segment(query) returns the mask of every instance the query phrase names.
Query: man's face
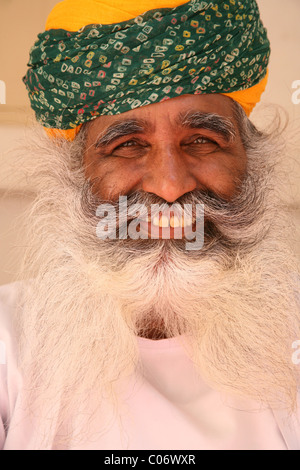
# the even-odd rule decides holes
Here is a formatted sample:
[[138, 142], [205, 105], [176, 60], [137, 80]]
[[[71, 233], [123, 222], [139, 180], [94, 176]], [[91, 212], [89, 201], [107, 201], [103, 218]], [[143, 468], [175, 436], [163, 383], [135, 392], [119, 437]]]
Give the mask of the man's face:
[[86, 178], [93, 182], [93, 192], [103, 200], [116, 201], [120, 195], [129, 195], [137, 191], [142, 191], [156, 195], [169, 203], [173, 203], [182, 196], [194, 190], [208, 191], [229, 200], [235, 195], [246, 171], [246, 155], [234, 116], [232, 102], [229, 98], [221, 95], [185, 95], [177, 98], [135, 109], [120, 115], [98, 117], [87, 126], [87, 137], [84, 155], [84, 165]]

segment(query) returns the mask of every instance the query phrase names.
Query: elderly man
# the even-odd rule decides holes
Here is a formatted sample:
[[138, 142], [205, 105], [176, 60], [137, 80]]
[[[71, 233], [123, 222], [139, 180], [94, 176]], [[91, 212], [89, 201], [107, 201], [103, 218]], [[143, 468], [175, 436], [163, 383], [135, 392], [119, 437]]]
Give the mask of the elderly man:
[[41, 33], [31, 52], [28, 72], [24, 79], [36, 117], [45, 129], [38, 130], [27, 148], [34, 156], [35, 167], [27, 169], [39, 192], [29, 215], [30, 241], [24, 269], [28, 280], [1, 288], [0, 338], [5, 348], [5, 359], [0, 370], [0, 438], [3, 449], [253, 449], [300, 449], [300, 431], [298, 403], [299, 369], [293, 347], [300, 338], [300, 325], [297, 264], [284, 242], [285, 217], [277, 195], [278, 181], [275, 165], [283, 149], [279, 131], [261, 133], [248, 118], [266, 85], [270, 47], [255, 0], [201, 1], [155, 0], [139, 2], [64, 0], [49, 15], [45, 33]]

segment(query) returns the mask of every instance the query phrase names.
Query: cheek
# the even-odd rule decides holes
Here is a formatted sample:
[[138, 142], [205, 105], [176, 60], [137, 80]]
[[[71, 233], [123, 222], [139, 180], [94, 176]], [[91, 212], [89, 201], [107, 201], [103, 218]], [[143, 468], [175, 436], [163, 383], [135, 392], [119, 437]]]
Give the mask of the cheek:
[[246, 166], [242, 160], [234, 164], [230, 161], [221, 158], [217, 160], [210, 160], [203, 162], [197, 166], [196, 175], [201, 187], [205, 187], [209, 189], [222, 197], [230, 199], [235, 195], [239, 188], [239, 186], [243, 179], [246, 171]]
[[120, 164], [120, 162], [109, 159], [95, 159], [95, 157], [90, 157], [86, 156], [84, 160], [85, 177], [92, 183], [92, 192], [102, 199], [114, 200], [118, 198], [119, 194], [126, 194], [136, 185], [136, 179], [135, 172], [131, 170], [132, 165]]
[[84, 169], [85, 177], [92, 185], [92, 192], [99, 197], [104, 199], [111, 190], [114, 185], [114, 181], [112, 181], [113, 173], [109, 167], [104, 160], [100, 162], [95, 156], [85, 155], [84, 160]]

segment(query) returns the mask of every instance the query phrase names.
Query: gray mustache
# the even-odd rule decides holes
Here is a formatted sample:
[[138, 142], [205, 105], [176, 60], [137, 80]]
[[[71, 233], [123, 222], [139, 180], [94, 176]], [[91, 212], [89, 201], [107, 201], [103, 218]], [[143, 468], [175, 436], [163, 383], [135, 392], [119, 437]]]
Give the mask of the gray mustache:
[[[148, 210], [148, 216], [152, 205], [156, 204], [168, 208], [176, 206], [182, 209], [189, 204], [192, 216], [195, 207], [199, 204], [203, 205], [205, 217], [204, 226], [205, 245], [210, 249], [217, 244], [226, 248], [247, 250], [258, 244], [265, 236], [269, 228], [264, 216], [266, 211], [265, 202], [265, 191], [260, 189], [258, 184], [248, 175], [238, 194], [230, 200], [225, 199], [211, 190], [195, 190], [184, 195], [173, 202], [169, 203], [155, 194], [139, 191], [127, 195], [127, 206], [128, 210], [135, 204], [143, 204]], [[97, 209], [101, 204], [108, 204], [113, 206], [115, 210], [118, 231], [136, 219], [136, 215], [123, 219], [119, 224], [118, 201], [102, 200], [93, 194], [93, 184], [89, 181], [83, 189], [81, 203], [84, 216], [96, 225], [99, 219], [96, 215]], [[261, 225], [258, 220], [265, 220]], [[175, 243], [180, 244], [180, 240]]]

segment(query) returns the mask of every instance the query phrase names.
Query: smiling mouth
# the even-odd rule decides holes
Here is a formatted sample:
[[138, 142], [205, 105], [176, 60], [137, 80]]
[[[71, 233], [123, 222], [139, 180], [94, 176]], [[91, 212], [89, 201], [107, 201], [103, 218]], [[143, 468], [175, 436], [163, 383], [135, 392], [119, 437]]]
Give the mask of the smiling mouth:
[[160, 213], [152, 217], [148, 216], [139, 219], [139, 224], [137, 227], [137, 231], [144, 235], [147, 235], [147, 238], [156, 239], [182, 239], [186, 236], [191, 235], [195, 232], [196, 226], [196, 217], [193, 216], [169, 214]]
[[119, 212], [117, 216], [117, 220], [112, 217], [105, 220], [106, 216], [102, 216], [104, 220], [99, 222], [96, 231], [98, 238], [109, 239], [116, 239], [125, 240], [129, 238], [133, 240], [142, 239], [163, 239], [192, 240], [196, 239], [197, 243], [199, 244], [204, 235], [204, 229], [205, 219], [202, 204], [194, 208], [191, 207], [183, 209], [171, 208], [151, 208], [150, 213], [144, 207], [138, 211], [133, 215], [129, 213]]

